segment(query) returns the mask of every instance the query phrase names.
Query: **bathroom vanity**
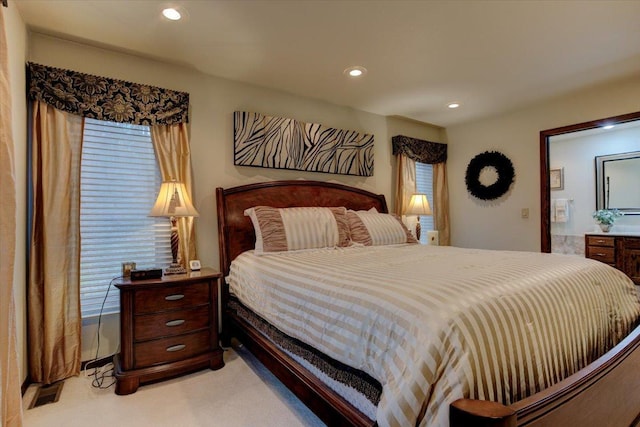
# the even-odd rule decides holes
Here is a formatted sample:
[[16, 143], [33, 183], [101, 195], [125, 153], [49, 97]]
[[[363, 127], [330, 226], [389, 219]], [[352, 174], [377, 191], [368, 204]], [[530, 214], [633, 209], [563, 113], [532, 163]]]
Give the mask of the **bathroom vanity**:
[[640, 233], [591, 233], [585, 235], [585, 256], [608, 264], [622, 271], [633, 280], [636, 285], [640, 286]]

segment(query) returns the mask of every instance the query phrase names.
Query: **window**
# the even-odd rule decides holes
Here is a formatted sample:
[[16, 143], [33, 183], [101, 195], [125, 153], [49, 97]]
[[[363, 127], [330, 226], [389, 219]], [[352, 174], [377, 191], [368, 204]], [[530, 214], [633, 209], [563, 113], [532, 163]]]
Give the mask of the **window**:
[[[426, 194], [432, 210], [434, 209], [433, 188], [433, 164], [428, 164], [416, 162], [416, 189], [417, 193]], [[425, 216], [420, 216], [421, 235], [420, 242], [426, 244], [428, 241], [427, 231], [434, 230], [433, 215]]]
[[[138, 269], [167, 265], [171, 262], [170, 239], [170, 224], [167, 218], [148, 217], [161, 184], [160, 174], [151, 140], [150, 129], [146, 126], [101, 121], [87, 118], [84, 127], [81, 167], [81, 196], [80, 219], [81, 245], [80, 274], [80, 291], [82, 318], [99, 315], [106, 292], [112, 279], [122, 275], [122, 262], [135, 262]], [[102, 313], [119, 312], [119, 294], [116, 289], [111, 289]]]

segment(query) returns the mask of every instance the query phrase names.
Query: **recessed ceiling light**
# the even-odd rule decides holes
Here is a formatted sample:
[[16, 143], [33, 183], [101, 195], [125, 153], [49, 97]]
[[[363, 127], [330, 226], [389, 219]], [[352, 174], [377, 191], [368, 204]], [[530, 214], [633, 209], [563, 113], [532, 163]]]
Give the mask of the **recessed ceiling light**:
[[602, 129], [608, 130], [614, 128], [614, 125], [607, 125], [602, 127], [604, 128]]
[[181, 13], [177, 10], [173, 8], [165, 8], [167, 9], [163, 9], [162, 13], [164, 17], [168, 18], [167, 19], [175, 21], [181, 19]]
[[448, 108], [453, 109], [460, 107], [460, 103], [454, 102], [447, 104], [447, 106]]
[[351, 77], [360, 77], [367, 73], [367, 72], [366, 68], [359, 66], [354, 66], [348, 68], [344, 70], [344, 74], [345, 74]]

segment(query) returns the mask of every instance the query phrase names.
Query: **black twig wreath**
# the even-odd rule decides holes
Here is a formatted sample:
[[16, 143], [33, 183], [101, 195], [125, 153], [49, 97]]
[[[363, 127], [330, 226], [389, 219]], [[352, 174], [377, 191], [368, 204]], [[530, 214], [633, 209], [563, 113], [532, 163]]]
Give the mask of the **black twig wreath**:
[[[488, 151], [477, 155], [470, 161], [466, 171], [465, 182], [469, 193], [481, 200], [493, 200], [499, 198], [507, 192], [513, 181], [515, 174], [513, 165], [510, 159], [500, 152], [492, 151]], [[487, 167], [494, 167], [498, 176], [496, 181], [488, 186], [483, 185], [479, 180], [481, 171]]]

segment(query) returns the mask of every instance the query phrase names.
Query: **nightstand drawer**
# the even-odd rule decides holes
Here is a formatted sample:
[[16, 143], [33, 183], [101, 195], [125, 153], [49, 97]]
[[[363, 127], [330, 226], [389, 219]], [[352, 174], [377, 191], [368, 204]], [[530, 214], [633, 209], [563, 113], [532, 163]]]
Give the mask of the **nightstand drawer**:
[[135, 363], [135, 368], [142, 368], [158, 364], [162, 364], [187, 358], [202, 353], [209, 351], [211, 349], [210, 334], [209, 330], [199, 332], [155, 340], [137, 344], [134, 345]]
[[134, 317], [134, 338], [135, 342], [139, 342], [162, 337], [182, 334], [200, 329], [209, 327], [210, 323], [210, 307], [207, 303], [206, 305], [194, 308], [177, 310], [151, 314], [138, 315]]
[[615, 243], [615, 238], [613, 237], [605, 236], [607, 237], [597, 236], [587, 236], [587, 245], [590, 246], [599, 246], [614, 247]]
[[589, 246], [587, 249], [587, 257], [593, 259], [606, 263], [611, 264], [615, 264], [615, 248], [611, 247], [607, 247]]
[[204, 282], [185, 285], [166, 286], [162, 288], [152, 288], [139, 290], [135, 293], [134, 302], [134, 314], [139, 314], [157, 312], [167, 310], [171, 310], [186, 307], [190, 307], [208, 302], [210, 298], [209, 293], [209, 284]]

